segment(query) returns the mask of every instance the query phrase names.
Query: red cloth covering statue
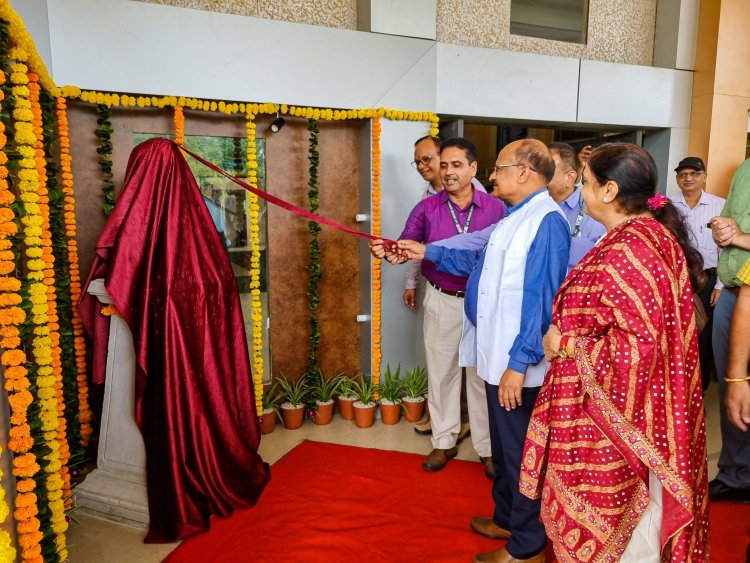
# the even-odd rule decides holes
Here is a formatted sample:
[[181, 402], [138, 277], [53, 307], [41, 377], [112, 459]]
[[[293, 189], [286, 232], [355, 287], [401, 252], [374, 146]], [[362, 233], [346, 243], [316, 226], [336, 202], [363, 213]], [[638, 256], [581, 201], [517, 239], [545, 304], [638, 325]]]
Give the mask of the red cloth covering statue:
[[[237, 286], [228, 256], [194, 178], [176, 144], [157, 137], [139, 145], [132, 151], [120, 197], [96, 244], [96, 256], [86, 286], [94, 279], [102, 277], [117, 309], [132, 332], [136, 357], [136, 385], [135, 416], [145, 441], [150, 524], [145, 543], [174, 542], [207, 529], [210, 515], [229, 516], [234, 509], [254, 506], [269, 479], [269, 469], [257, 453], [259, 434], [247, 345]], [[95, 315], [102, 307], [85, 290], [79, 306], [90, 335]]]

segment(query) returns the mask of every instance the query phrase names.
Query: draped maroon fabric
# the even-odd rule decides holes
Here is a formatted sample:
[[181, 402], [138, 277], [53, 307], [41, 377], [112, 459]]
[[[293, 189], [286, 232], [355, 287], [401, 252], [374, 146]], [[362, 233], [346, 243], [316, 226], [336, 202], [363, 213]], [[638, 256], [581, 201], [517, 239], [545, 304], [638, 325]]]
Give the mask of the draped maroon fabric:
[[708, 513], [705, 424], [692, 296], [684, 254], [672, 234], [654, 219], [634, 219], [617, 227], [607, 234], [567, 276], [553, 303], [553, 321], [566, 336], [576, 337], [573, 359], [554, 361], [541, 388], [528, 430], [521, 475], [521, 492], [533, 498], [542, 497], [541, 517], [558, 559], [566, 562], [619, 561], [649, 501], [649, 472], [653, 473], [662, 486], [661, 558], [673, 561], [707, 561]]
[[[135, 416], [145, 440], [150, 521], [146, 542], [173, 542], [209, 528], [210, 515], [229, 516], [234, 509], [253, 506], [270, 477], [269, 468], [258, 455], [259, 433], [245, 332], [237, 287], [230, 261], [187, 163], [174, 142], [154, 138], [137, 146], [131, 154], [124, 185], [114, 210], [97, 242], [95, 259], [88, 282], [102, 276], [119, 313], [132, 331], [137, 362]], [[92, 298], [84, 290], [80, 305], [87, 329], [92, 329]]]

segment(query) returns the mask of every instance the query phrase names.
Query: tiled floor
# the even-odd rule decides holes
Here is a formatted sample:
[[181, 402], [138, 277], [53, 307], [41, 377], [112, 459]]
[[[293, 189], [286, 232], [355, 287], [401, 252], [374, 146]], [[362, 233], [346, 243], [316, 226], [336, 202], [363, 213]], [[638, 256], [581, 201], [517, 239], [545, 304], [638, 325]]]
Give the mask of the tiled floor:
[[[259, 452], [265, 460], [272, 464], [302, 441], [306, 439], [349, 445], [425, 454], [431, 450], [429, 437], [420, 436], [413, 432], [412, 424], [402, 421], [396, 426], [386, 426], [377, 421], [371, 429], [357, 429], [352, 422], [345, 421], [336, 416], [330, 425], [319, 427], [308, 421], [298, 430], [287, 431], [278, 425], [274, 432], [263, 437]], [[178, 544], [158, 545], [146, 545], [141, 542], [145, 532], [130, 527], [105, 521], [78, 513], [68, 535], [70, 559], [71, 563], [155, 563], [161, 561]], [[715, 475], [720, 443], [718, 424], [718, 402], [715, 386], [711, 386], [706, 394], [709, 469], [710, 479]], [[468, 438], [459, 447], [458, 459], [477, 460]], [[481, 466], [477, 463], [477, 477], [483, 479]]]

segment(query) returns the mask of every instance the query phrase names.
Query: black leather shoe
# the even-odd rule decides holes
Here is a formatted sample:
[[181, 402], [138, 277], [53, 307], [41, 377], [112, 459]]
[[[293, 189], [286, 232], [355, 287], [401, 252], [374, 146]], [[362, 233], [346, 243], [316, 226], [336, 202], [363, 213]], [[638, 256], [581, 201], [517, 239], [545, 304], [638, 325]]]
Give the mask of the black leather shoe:
[[750, 503], [750, 488], [735, 488], [727, 485], [718, 479], [715, 479], [708, 484], [709, 501], [733, 501], [746, 503]]
[[480, 462], [483, 464], [484, 472], [487, 478], [493, 480], [495, 479], [495, 473], [493, 464], [492, 457], [480, 457]]

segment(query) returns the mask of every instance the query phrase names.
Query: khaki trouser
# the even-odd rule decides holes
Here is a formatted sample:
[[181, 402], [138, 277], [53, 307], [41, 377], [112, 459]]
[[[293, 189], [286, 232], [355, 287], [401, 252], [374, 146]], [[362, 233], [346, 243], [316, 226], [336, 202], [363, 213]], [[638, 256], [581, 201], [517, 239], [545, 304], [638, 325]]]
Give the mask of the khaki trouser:
[[[462, 369], [458, 364], [458, 352], [462, 329], [464, 299], [442, 293], [427, 282], [423, 302], [424, 320], [423, 325], [425, 352], [429, 385], [428, 400], [432, 429], [432, 444], [434, 448], [447, 449], [455, 446], [461, 423], [461, 403]], [[483, 381], [478, 377], [474, 367], [466, 367], [466, 391], [472, 442], [478, 456], [491, 457], [487, 404]]]

